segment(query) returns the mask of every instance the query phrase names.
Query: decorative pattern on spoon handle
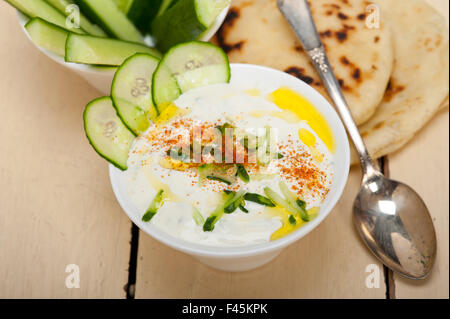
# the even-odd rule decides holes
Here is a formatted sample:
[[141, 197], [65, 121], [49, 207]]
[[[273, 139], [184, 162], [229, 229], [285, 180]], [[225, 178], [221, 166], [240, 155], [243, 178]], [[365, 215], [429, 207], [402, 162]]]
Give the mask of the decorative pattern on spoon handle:
[[329, 69], [328, 65], [325, 61], [325, 50], [323, 46], [321, 46], [307, 52], [312, 60], [322, 72], [327, 73]]

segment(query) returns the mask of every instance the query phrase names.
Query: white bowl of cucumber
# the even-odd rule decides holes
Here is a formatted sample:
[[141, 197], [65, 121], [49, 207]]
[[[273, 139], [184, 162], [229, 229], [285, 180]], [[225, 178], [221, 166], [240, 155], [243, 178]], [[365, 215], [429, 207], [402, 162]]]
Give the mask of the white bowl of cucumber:
[[[109, 95], [112, 80], [118, 65], [122, 63], [125, 58], [139, 52], [147, 53], [160, 57], [160, 53], [151, 47], [155, 42], [154, 38], [148, 34], [144, 37], [138, 30], [137, 24], [142, 22], [145, 17], [145, 5], [149, 12], [155, 3], [159, 6], [158, 16], [164, 17], [164, 13], [169, 18], [177, 14], [170, 11], [177, 11], [174, 2], [179, 6], [178, 10], [190, 10], [179, 5], [184, 1], [172, 0], [131, 0], [127, 1], [113, 0], [36, 0], [32, 3], [28, 0], [7, 0], [11, 5], [18, 9], [18, 20], [27, 38], [35, 44], [38, 49], [51, 59], [76, 73], [103, 94]], [[208, 22], [201, 26], [204, 30], [198, 35], [197, 40], [209, 41], [219, 28], [225, 19], [230, 5], [230, 0], [190, 0], [190, 2], [195, 3], [194, 7], [204, 11]], [[107, 17], [113, 16], [122, 23], [123, 29], [118, 28], [119, 23], [112, 23], [101, 21], [102, 29], [92, 22], [102, 18], [103, 11]], [[68, 58], [65, 44], [68, 30], [75, 34], [71, 42], [74, 53]], [[123, 48], [120, 43], [108, 43], [107, 34], [122, 40]], [[73, 15], [79, 13], [79, 28], [71, 28], [74, 21]], [[216, 12], [207, 6], [214, 1], [218, 3], [216, 7]], [[142, 19], [133, 21], [136, 27], [131, 25], [125, 18], [127, 11], [129, 20]], [[161, 28], [173, 29], [172, 25], [168, 26], [160, 22]], [[97, 9], [101, 13], [91, 18]], [[80, 57], [79, 53], [83, 50], [87, 53]], [[160, 32], [162, 38], [166, 39], [164, 32]], [[82, 8], [74, 8], [74, 2]], [[80, 34], [86, 38], [79, 38], [75, 36]], [[89, 39], [87, 35], [92, 35], [96, 38]], [[106, 37], [106, 41], [96, 37]], [[170, 45], [176, 43], [176, 38], [173, 43], [164, 43]], [[91, 51], [98, 48], [99, 52]], [[195, 39], [183, 39], [187, 41]], [[91, 55], [97, 55], [94, 59]], [[141, 45], [135, 43], [140, 41]], [[85, 17], [89, 16], [90, 20]]]

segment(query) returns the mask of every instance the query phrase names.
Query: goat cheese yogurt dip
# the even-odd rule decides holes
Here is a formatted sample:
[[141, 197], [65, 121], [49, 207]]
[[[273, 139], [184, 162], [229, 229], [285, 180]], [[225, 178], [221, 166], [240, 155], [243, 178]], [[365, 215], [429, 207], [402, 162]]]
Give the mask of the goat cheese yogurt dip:
[[[326, 120], [308, 100], [287, 87], [277, 88], [263, 92], [257, 89], [245, 89], [233, 84], [216, 84], [186, 92], [164, 110], [157, 121], [143, 134], [136, 139], [130, 151], [125, 179], [129, 196], [149, 227], [155, 227], [177, 238], [190, 242], [212, 246], [240, 246], [264, 243], [285, 236], [314, 218], [320, 211], [320, 206], [329, 191], [333, 177], [333, 155], [335, 148], [334, 138]], [[231, 161], [228, 153], [211, 150], [211, 146], [232, 143]], [[177, 156], [182, 150], [203, 150], [202, 155]], [[218, 132], [223, 132], [228, 128], [225, 139], [220, 143], [213, 139]], [[250, 156], [260, 152], [264, 145], [266, 149], [264, 160]], [[266, 204], [251, 199], [257, 195], [265, 200]], [[217, 162], [227, 156], [227, 163]], [[162, 194], [160, 200], [155, 205], [155, 199]], [[239, 197], [239, 203], [232, 201]], [[153, 210], [149, 216], [149, 206]]]

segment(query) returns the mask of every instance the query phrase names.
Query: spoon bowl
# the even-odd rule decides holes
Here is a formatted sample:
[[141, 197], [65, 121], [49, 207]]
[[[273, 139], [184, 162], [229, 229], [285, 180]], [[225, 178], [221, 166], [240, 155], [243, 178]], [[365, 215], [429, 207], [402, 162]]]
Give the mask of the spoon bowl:
[[433, 223], [426, 205], [417, 193], [407, 185], [387, 179], [376, 167], [360, 134], [332, 68], [316, 28], [307, 0], [277, 0], [278, 7], [290, 24], [297, 35], [326, 88], [338, 111], [359, 156], [363, 173], [363, 181], [361, 190], [354, 204], [353, 214], [356, 227], [371, 251], [388, 267], [402, 275], [412, 279], [424, 279], [430, 272], [436, 256], [436, 237]]
[[424, 279], [431, 271], [436, 255], [436, 239], [435, 232], [431, 217], [425, 204], [418, 194], [410, 187], [402, 183], [385, 178], [382, 174], [377, 173], [365, 180], [354, 204], [353, 210], [354, 222], [361, 236], [369, 248], [382, 263], [403, 276], [413, 279]]

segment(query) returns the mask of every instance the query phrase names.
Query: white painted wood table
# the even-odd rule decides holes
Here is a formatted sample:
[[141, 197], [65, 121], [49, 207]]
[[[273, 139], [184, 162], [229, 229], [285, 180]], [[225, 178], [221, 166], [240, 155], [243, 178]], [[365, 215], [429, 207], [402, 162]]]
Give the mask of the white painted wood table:
[[[0, 128], [0, 277], [0, 298], [127, 298], [127, 283], [133, 284], [128, 290], [138, 298], [386, 298], [386, 291], [393, 298], [449, 298], [449, 218], [449, 134], [448, 108], [444, 110], [405, 148], [388, 158], [388, 167], [392, 177], [405, 181], [419, 191], [431, 210], [438, 234], [438, 257], [436, 266], [430, 278], [422, 282], [414, 282], [383, 273], [383, 267], [367, 250], [354, 229], [351, 217], [351, 206], [358, 190], [361, 176], [357, 169], [352, 169], [344, 195], [331, 215], [312, 233], [287, 249], [273, 262], [259, 269], [243, 273], [223, 273], [204, 266], [190, 257], [166, 247], [140, 232], [135, 244], [131, 245], [132, 225], [117, 203], [111, 190], [106, 163], [92, 151], [84, 135], [82, 120], [84, 105], [100, 94], [81, 79], [45, 57], [21, 33], [14, 10], [0, 0], [0, 113], [2, 117]], [[66, 266], [77, 264], [80, 270], [80, 288], [66, 288]], [[367, 288], [367, 265], [374, 265], [381, 270], [379, 287]], [[448, 0], [429, 0], [432, 4], [448, 15]], [[137, 246], [136, 267], [133, 262], [135, 250]]]

